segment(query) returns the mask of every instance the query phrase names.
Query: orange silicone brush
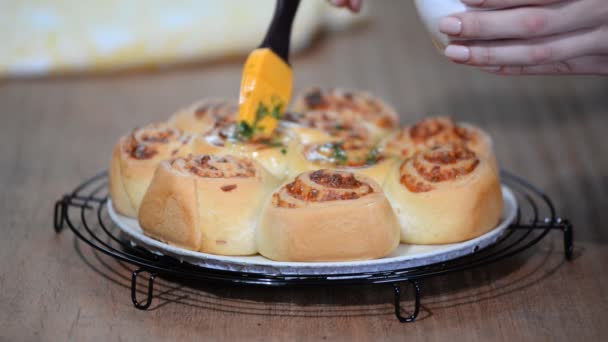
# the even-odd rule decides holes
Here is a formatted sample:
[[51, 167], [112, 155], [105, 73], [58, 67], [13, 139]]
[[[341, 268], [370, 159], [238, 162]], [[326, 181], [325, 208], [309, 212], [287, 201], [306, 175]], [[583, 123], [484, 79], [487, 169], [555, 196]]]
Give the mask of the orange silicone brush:
[[293, 83], [293, 74], [288, 61], [291, 30], [292, 26], [300, 0], [277, 0], [276, 7], [272, 21], [265, 38], [260, 46], [249, 55], [244, 67], [240, 90], [239, 105], [239, 128], [241, 135], [251, 138], [269, 138], [278, 125], [278, 121], [282, 115], [291, 98]]

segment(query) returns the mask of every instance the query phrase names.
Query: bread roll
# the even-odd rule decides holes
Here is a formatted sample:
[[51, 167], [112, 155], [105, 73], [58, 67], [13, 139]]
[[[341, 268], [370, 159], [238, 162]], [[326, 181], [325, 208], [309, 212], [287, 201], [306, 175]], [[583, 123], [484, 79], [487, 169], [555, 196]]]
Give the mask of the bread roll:
[[254, 233], [261, 204], [277, 184], [275, 179], [253, 160], [243, 157], [198, 155], [162, 162], [157, 169], [151, 184], [143, 199], [139, 213], [139, 223], [146, 234], [169, 244], [192, 250], [223, 255], [251, 255], [257, 252]]
[[395, 216], [379, 185], [365, 176], [342, 171], [318, 170], [299, 175], [293, 182], [283, 186], [275, 192], [263, 210], [257, 234], [257, 242], [259, 253], [268, 258], [280, 261], [340, 261], [373, 259], [385, 257], [399, 245], [399, 227]]
[[300, 143], [296, 140], [292, 140], [287, 155], [289, 162], [288, 177], [293, 178], [302, 172], [318, 170], [323, 168], [330, 169], [334, 169], [359, 173], [371, 178], [379, 184], [383, 184], [389, 171], [396, 161], [392, 158], [386, 156], [377, 150], [374, 145], [368, 142], [355, 139], [340, 141], [332, 141], [304, 144]]
[[297, 98], [294, 103], [293, 111], [297, 112], [320, 111], [344, 113], [348, 113], [353, 115], [364, 124], [365, 124], [372, 134], [375, 139], [379, 139], [384, 136], [389, 132], [398, 128], [399, 124], [399, 117], [396, 111], [390, 106], [379, 99], [368, 93], [354, 90], [313, 88], [306, 91]]
[[141, 128], [134, 129], [129, 135], [122, 137], [115, 146], [112, 154], [109, 178], [110, 188], [110, 194], [116, 211], [126, 216], [136, 217], [143, 196], [153, 176], [155, 169], [161, 161], [170, 158], [186, 155], [191, 152], [191, 137], [183, 134], [179, 129], [171, 127], [164, 123], [154, 123]]
[[459, 144], [446, 144], [418, 152], [412, 157], [393, 169], [384, 186], [384, 190], [396, 213], [401, 227], [401, 242], [413, 244], [443, 244], [460, 242], [477, 237], [493, 229], [500, 220], [503, 204], [499, 176], [489, 160]]
[[205, 133], [214, 127], [219, 126], [227, 122], [236, 120], [238, 112], [238, 105], [228, 100], [220, 99], [211, 99], [209, 100], [201, 100], [185, 108], [181, 109], [172, 115], [169, 120], [169, 124], [187, 133]]
[[449, 143], [455, 143], [464, 144], [468, 148], [482, 156], [494, 158], [493, 145], [491, 137], [481, 129], [466, 123], [454, 123], [451, 118], [445, 117], [435, 117], [422, 120], [411, 126], [406, 126], [388, 138], [382, 145], [382, 150], [387, 154], [404, 158], [408, 158], [412, 156], [417, 152], [438, 145]]
[[250, 141], [240, 136], [239, 127], [237, 123], [229, 123], [214, 129], [205, 134], [195, 138], [193, 150], [198, 154], [229, 154], [237, 156], [242, 156], [251, 158], [259, 162], [263, 167], [277, 178], [282, 179], [285, 177], [287, 170], [287, 148], [289, 141], [289, 137], [280, 131], [275, 132], [274, 136], [269, 140]]
[[304, 144], [321, 141], [336, 140], [344, 140], [357, 139], [367, 141], [371, 141], [372, 137], [371, 133], [367, 126], [360, 121], [353, 113], [341, 113], [333, 111], [309, 111], [304, 113], [292, 112], [285, 113], [281, 122], [281, 126], [290, 134]]

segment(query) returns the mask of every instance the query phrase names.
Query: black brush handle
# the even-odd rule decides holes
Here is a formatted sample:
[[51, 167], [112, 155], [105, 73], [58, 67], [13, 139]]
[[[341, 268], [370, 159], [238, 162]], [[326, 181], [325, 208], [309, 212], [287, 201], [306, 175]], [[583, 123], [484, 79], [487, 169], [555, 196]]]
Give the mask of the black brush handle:
[[300, 0], [277, 0], [275, 10], [272, 21], [268, 30], [265, 38], [259, 48], [269, 48], [273, 51], [287, 63], [289, 58], [289, 53], [290, 39], [293, 21], [300, 3]]

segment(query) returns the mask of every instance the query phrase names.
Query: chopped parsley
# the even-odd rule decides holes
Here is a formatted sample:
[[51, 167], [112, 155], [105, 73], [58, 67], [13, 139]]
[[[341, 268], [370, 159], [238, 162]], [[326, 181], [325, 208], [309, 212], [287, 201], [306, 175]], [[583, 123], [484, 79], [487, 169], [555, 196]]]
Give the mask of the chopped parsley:
[[333, 143], [331, 144], [332, 152], [333, 150], [332, 156], [338, 165], [343, 165], [347, 163], [348, 161], [348, 157], [346, 152], [343, 148], [342, 143]]
[[271, 139], [269, 140], [265, 140], [260, 142], [269, 147], [280, 147], [284, 148], [285, 146], [283, 142], [277, 139]]
[[239, 122], [239, 123], [235, 132], [236, 134], [235, 138], [239, 140], [249, 140], [253, 137], [255, 129], [246, 122], [244, 121]]
[[281, 119], [283, 108], [283, 103], [275, 98], [270, 101], [274, 102], [270, 108], [261, 102], [260, 102], [257, 108], [254, 121], [252, 125], [244, 121], [239, 122], [234, 138], [243, 141], [248, 140], [252, 140], [257, 133], [263, 131], [264, 127], [259, 125], [259, 123], [264, 117], [269, 116], [274, 117], [277, 121]]
[[379, 153], [378, 149], [375, 147], [371, 149], [366, 157], [365, 162], [366, 165], [371, 165], [375, 164], [378, 161]]

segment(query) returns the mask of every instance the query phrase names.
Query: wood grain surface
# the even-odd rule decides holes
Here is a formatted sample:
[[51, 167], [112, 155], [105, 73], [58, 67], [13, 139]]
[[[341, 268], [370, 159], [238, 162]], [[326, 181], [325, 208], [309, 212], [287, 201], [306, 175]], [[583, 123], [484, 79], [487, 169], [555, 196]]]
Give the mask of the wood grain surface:
[[[150, 311], [138, 311], [130, 304], [130, 267], [98, 254], [76, 240], [70, 230], [56, 236], [52, 229], [52, 208], [54, 201], [81, 181], [107, 167], [114, 140], [134, 126], [165, 118], [171, 111], [200, 97], [236, 96], [240, 79], [240, 60], [160, 70], [119, 73], [108, 75], [75, 75], [40, 79], [0, 81], [0, 230], [0, 340], [54, 341], [73, 340], [125, 341], [148, 340], [242, 340], [277, 341], [333, 340], [368, 341], [416, 339], [481, 341], [558, 340], [597, 341], [608, 339], [608, 144], [608, 79], [589, 77], [543, 77], [509, 78], [487, 75], [472, 69], [449, 64], [436, 52], [417, 19], [410, 1], [376, 1], [371, 22], [351, 31], [319, 38], [308, 52], [293, 59], [297, 90], [316, 84], [368, 89], [396, 105], [405, 123], [433, 114], [446, 114], [484, 126], [494, 137], [501, 166], [534, 181], [554, 198], [559, 214], [574, 222], [576, 238], [575, 261], [565, 263], [559, 233], [525, 253], [493, 266], [422, 282], [424, 308], [415, 324], [399, 324], [393, 315], [391, 288], [254, 289], [234, 287], [184, 286], [161, 279]], [[403, 308], [411, 307], [411, 296], [404, 296]]]

